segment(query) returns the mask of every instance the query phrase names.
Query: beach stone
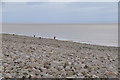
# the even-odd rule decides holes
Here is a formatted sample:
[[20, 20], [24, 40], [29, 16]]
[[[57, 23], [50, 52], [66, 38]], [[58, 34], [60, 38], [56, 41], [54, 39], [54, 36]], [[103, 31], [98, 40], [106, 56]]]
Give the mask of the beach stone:
[[94, 78], [98, 78], [100, 77], [93, 74], [92, 77]]
[[43, 72], [47, 72], [47, 69], [43, 67], [40, 67], [40, 70]]
[[44, 64], [44, 68], [49, 69], [51, 65], [51, 63], [49, 62], [45, 62]]
[[66, 66], [65, 70], [67, 71], [71, 70], [71, 67], [70, 66]]
[[111, 76], [111, 78], [113, 78], [117, 77], [117, 74], [114, 72], [108, 72], [108, 70], [105, 74], [107, 75], [105, 76]]
[[67, 74], [65, 75], [69, 76], [74, 75], [74, 72], [72, 71], [67, 71]]
[[65, 68], [62, 66], [57, 66], [56, 70], [57, 69], [59, 71]]
[[16, 77], [17, 78], [30, 78], [28, 77], [35, 78], [68, 78], [108, 78], [114, 78], [118, 77], [118, 49], [115, 47], [103, 46], [99, 46], [95, 45], [78, 43], [69, 41], [65, 41], [49, 39], [44, 38], [40, 39], [26, 36], [22, 36], [14, 35], [14, 37], [13, 37], [9, 34], [3, 34], [2, 42], [2, 46], [1, 46], [3, 57], [0, 56], [0, 62], [2, 62], [2, 64], [0, 64], [0, 68], [2, 68], [1, 65], [2, 65], [4, 69], [0, 69], [0, 76], [12, 78]]
[[82, 73], [78, 73], [77, 76], [83, 76], [83, 74]]

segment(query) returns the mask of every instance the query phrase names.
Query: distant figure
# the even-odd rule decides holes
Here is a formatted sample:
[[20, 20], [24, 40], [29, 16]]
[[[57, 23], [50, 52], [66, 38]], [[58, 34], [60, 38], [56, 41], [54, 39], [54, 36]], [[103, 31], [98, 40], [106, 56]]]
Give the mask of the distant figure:
[[41, 39], [41, 37], [38, 38]]
[[55, 35], [54, 38], [55, 39], [56, 39]]
[[15, 35], [14, 33], [13, 36]]
[[35, 35], [34, 36], [35, 38]]

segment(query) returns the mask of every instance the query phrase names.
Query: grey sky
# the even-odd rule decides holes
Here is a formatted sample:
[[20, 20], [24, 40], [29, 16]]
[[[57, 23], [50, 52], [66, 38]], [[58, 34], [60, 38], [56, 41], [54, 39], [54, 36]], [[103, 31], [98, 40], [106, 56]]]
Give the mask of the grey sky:
[[3, 13], [2, 17], [3, 17], [2, 19], [4, 23], [117, 23], [118, 11], [117, 13], [118, 7], [118, 3], [116, 2], [7, 2], [3, 4], [3, 10], [1, 11], [0, 12]]

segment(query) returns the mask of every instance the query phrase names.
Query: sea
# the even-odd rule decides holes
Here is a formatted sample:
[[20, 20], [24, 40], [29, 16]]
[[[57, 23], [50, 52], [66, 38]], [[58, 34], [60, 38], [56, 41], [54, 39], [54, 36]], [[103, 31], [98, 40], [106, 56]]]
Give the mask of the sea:
[[2, 26], [2, 33], [6, 33], [13, 34], [22, 35], [31, 36], [36, 35], [36, 37], [50, 38], [54, 39], [53, 38], [55, 35], [56, 39], [60, 40], [64, 40], [76, 42], [83, 43], [98, 45], [107, 46], [113, 46], [118, 47], [118, 24], [42, 24], [26, 23], [3, 23]]

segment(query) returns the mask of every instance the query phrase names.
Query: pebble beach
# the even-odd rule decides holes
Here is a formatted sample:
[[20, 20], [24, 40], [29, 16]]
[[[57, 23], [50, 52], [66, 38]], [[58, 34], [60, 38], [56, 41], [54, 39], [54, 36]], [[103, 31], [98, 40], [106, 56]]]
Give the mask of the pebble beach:
[[1, 38], [2, 44], [2, 64], [3, 69], [1, 70], [2, 76], [2, 77], [7, 78], [30, 78], [28, 77], [35, 78], [117, 78], [118, 76], [118, 49], [117, 47], [105, 46], [101, 46], [89, 44], [75, 42], [69, 41], [64, 41], [55, 39], [45, 38], [34, 37], [18, 35], [8, 34], [2, 34], [2, 40]]

